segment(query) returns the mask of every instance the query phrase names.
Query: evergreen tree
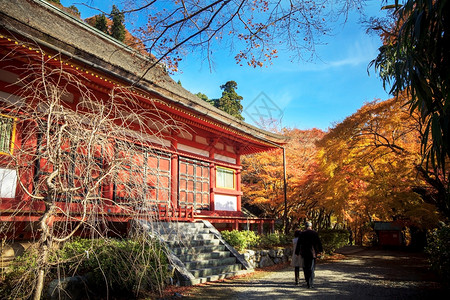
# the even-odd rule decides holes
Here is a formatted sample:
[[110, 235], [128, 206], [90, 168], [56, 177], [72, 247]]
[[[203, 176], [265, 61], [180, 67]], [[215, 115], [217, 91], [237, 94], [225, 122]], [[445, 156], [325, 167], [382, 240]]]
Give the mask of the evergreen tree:
[[111, 27], [111, 36], [120, 41], [123, 42], [125, 38], [125, 37], [124, 14], [114, 5], [112, 7], [111, 15], [113, 23]]
[[78, 9], [75, 5], [70, 5], [72, 6], [67, 7], [67, 11], [71, 14], [79, 18], [81, 15], [80, 11]]
[[244, 120], [244, 118], [241, 114], [243, 110], [243, 107], [240, 100], [243, 100], [243, 97], [237, 94], [236, 90], [237, 88], [237, 83], [234, 81], [229, 81], [220, 87], [223, 90], [221, 98], [213, 100], [216, 107], [224, 111], [240, 120]]
[[199, 92], [195, 95], [197, 96], [201, 99], [209, 103], [214, 106], [215, 106], [215, 100], [213, 99], [209, 99], [208, 96], [200, 92]]
[[103, 32], [109, 34], [108, 29], [106, 16], [103, 14], [95, 16], [95, 22], [94, 27]]

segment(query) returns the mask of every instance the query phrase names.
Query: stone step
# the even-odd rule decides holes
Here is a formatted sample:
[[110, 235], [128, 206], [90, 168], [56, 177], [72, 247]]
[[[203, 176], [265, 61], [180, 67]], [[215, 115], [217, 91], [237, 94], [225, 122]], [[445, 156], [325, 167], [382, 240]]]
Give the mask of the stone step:
[[162, 229], [157, 233], [164, 234], [169, 234], [167, 235], [174, 234], [184, 235], [195, 234], [208, 234], [211, 232], [206, 228], [186, 228], [182, 229]]
[[189, 283], [183, 282], [180, 284], [185, 285], [193, 285], [198, 284], [215, 281], [221, 280], [232, 277], [248, 273], [252, 271], [244, 270], [240, 270], [240, 271], [224, 273], [216, 275], [214, 275], [203, 277], [196, 278], [190, 282]]
[[208, 234], [210, 233], [209, 229], [205, 228], [189, 227], [185, 227], [187, 228], [154, 228], [153, 232], [156, 232], [160, 234]]
[[222, 244], [217, 245], [200, 246], [194, 247], [181, 247], [171, 248], [172, 252], [176, 255], [180, 255], [195, 254], [209, 252], [222, 251], [226, 250], [226, 246]]
[[196, 278], [204, 277], [226, 273], [235, 272], [242, 270], [242, 266], [239, 264], [233, 264], [231, 265], [219, 266], [215, 267], [211, 267], [207, 268], [190, 270], [191, 272], [194, 276]]
[[227, 247], [219, 236], [217, 231], [210, 223], [202, 221], [203, 222], [152, 222], [142, 223], [143, 227], [154, 235], [158, 235], [161, 240], [165, 243], [170, 250], [170, 254], [176, 263], [174, 264], [179, 272], [181, 283], [183, 285], [188, 285], [217, 280], [230, 277], [249, 272], [251, 268], [242, 260], [237, 252]]
[[217, 259], [230, 257], [230, 255], [231, 255], [229, 251], [219, 251], [215, 252], [209, 252], [205, 253], [181, 255], [177, 257], [181, 260], [181, 261], [185, 263], [186, 262], [197, 261], [204, 260]]
[[221, 266], [228, 265], [236, 264], [236, 258], [231, 256], [225, 258], [215, 259], [196, 261], [189, 261], [184, 263], [187, 269], [191, 270], [208, 268]]
[[205, 246], [218, 245], [220, 244], [220, 240], [216, 239], [213, 239], [209, 240], [199, 240], [181, 241], [176, 240], [166, 241], [166, 243], [170, 248], [183, 247], [194, 247]]
[[205, 228], [204, 224], [200, 222], [153, 222], [149, 224], [151, 228], [159, 229], [164, 230], [168, 230], [172, 229], [173, 230], [183, 230], [187, 228], [192, 228], [201, 229]]
[[193, 233], [195, 234], [187, 233], [175, 233], [171, 234], [161, 234], [160, 236], [162, 240], [167, 241], [175, 241], [177, 240], [183, 242], [188, 242], [192, 240], [208, 240], [213, 239], [216, 237], [212, 234], [208, 233]]

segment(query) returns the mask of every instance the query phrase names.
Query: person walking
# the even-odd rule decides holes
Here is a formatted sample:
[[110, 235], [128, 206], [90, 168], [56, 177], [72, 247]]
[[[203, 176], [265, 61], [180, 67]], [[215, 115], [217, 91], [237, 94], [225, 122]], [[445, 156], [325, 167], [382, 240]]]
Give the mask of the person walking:
[[301, 255], [299, 255], [295, 254], [298, 240], [298, 236], [299, 237], [301, 232], [300, 230], [296, 230], [294, 233], [293, 246], [293, 252], [291, 264], [294, 268], [295, 281], [295, 285], [298, 285], [299, 279], [300, 267], [303, 267], [303, 263]]
[[296, 248], [294, 253], [297, 255], [301, 255], [303, 259], [303, 270], [306, 283], [308, 288], [314, 288], [315, 266], [316, 258], [320, 256], [323, 251], [322, 243], [317, 232], [312, 229], [312, 222], [305, 222], [306, 229], [301, 232], [298, 238]]

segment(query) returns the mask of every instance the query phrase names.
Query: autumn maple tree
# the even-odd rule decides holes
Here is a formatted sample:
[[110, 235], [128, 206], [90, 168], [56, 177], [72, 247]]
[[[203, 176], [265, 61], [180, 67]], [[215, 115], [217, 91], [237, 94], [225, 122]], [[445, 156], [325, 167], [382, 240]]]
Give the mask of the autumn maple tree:
[[376, 220], [401, 220], [405, 226], [415, 226], [423, 228], [428, 228], [434, 226], [438, 219], [435, 203], [429, 203], [418, 191], [429, 191], [431, 187], [418, 172], [418, 167], [422, 165], [420, 141], [423, 129], [419, 116], [411, 115], [406, 105], [407, 97], [390, 99], [386, 101], [375, 101], [367, 104], [333, 128], [320, 143], [322, 147], [320, 154], [323, 172], [327, 177], [324, 189], [325, 201], [324, 205], [334, 213], [342, 223], [346, 223], [359, 232], [363, 225]]
[[438, 204], [435, 199], [439, 192], [433, 184], [435, 179], [432, 174], [426, 175], [420, 142], [425, 132], [423, 122], [418, 115], [411, 115], [406, 104], [408, 100], [407, 95], [385, 101], [375, 101], [366, 104], [355, 113], [325, 133], [319, 130], [284, 130], [283, 134], [292, 138], [285, 147], [287, 164], [287, 206], [284, 205], [282, 151], [278, 150], [266, 153], [260, 153], [243, 159], [243, 180], [244, 202], [259, 207], [266, 216], [282, 220], [286, 209], [288, 217], [285, 228], [291, 229], [297, 226], [299, 221], [306, 219], [313, 220], [317, 228], [329, 228], [337, 225], [341, 227], [352, 229], [359, 244], [363, 244], [366, 232], [373, 232], [369, 224], [374, 221], [399, 221], [406, 227], [423, 229], [432, 228], [442, 216], [437, 211]]
[[242, 162], [243, 166], [242, 176], [244, 197], [244, 203], [256, 206], [263, 211], [264, 216], [283, 220], [286, 208], [288, 218], [284, 225], [286, 231], [299, 225], [299, 221], [307, 218], [317, 220], [320, 214], [316, 213], [320, 206], [320, 189], [316, 188], [320, 178], [317, 174], [317, 150], [315, 144], [325, 133], [318, 129], [307, 130], [291, 129], [284, 129], [282, 133], [290, 138], [289, 143], [285, 146], [286, 152], [287, 194], [287, 204], [285, 208], [284, 195], [283, 168], [283, 161], [281, 149], [260, 153], [245, 157]]
[[375, 59], [371, 63], [382, 79], [385, 86], [393, 95], [397, 96], [406, 92], [409, 98], [408, 103], [412, 114], [420, 114], [421, 122], [425, 124], [421, 142], [423, 158], [426, 160], [426, 164], [420, 166], [419, 170], [426, 179], [438, 192], [435, 199], [441, 212], [450, 218], [450, 195], [449, 174], [450, 153], [449, 80], [448, 71], [450, 47], [450, 24], [449, 20], [450, 10], [450, 3], [446, 0], [425, 1], [421, 0], [407, 0], [403, 1], [395, 0], [388, 7], [392, 13], [393, 21], [389, 22], [379, 22], [375, 29], [381, 32], [384, 43]]

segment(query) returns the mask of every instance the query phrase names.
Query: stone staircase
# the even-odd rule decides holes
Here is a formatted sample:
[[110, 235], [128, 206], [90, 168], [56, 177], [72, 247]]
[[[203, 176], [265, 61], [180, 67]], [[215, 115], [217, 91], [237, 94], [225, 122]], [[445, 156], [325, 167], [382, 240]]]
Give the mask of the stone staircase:
[[193, 222], [146, 222], [142, 221], [141, 225], [153, 235], [158, 236], [160, 240], [167, 245], [169, 259], [176, 270], [177, 276], [177, 280], [180, 285], [193, 285], [206, 282], [218, 280], [254, 271], [248, 263], [235, 249], [225, 242], [219, 232], [207, 221]]

